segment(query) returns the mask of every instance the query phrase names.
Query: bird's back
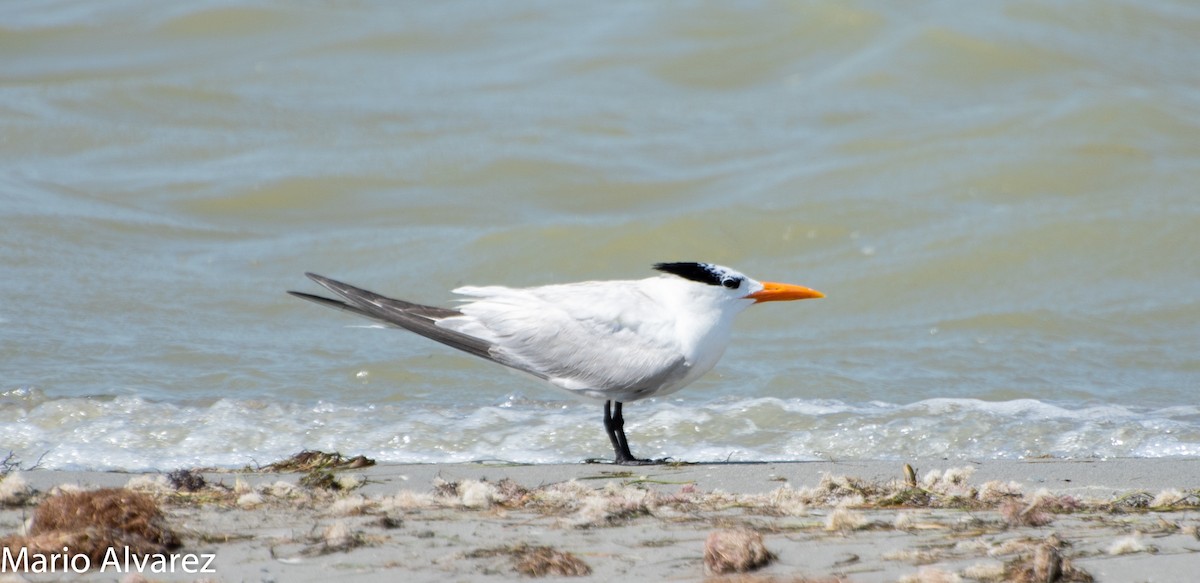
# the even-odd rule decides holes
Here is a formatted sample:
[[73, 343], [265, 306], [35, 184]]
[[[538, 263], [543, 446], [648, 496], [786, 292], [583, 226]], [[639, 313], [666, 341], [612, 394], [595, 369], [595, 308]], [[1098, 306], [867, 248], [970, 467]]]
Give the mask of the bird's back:
[[646, 280], [589, 282], [528, 288], [484, 287], [462, 287], [454, 292], [472, 298], [458, 308], [463, 315], [440, 320], [437, 325], [492, 343], [491, 353], [497, 361], [532, 373], [557, 386], [587, 397], [605, 400], [630, 401], [673, 390], [707, 370], [695, 371], [688, 339], [680, 337], [679, 307], [671, 305], [670, 295], [663, 295], [658, 277]]

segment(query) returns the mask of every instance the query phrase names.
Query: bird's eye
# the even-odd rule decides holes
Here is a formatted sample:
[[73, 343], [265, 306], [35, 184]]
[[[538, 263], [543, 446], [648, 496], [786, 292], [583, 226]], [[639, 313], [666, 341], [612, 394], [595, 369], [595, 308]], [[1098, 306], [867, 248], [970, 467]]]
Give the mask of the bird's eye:
[[740, 286], [741, 282], [741, 278], [727, 278], [722, 280], [722, 285], [727, 288], [732, 289], [736, 289]]

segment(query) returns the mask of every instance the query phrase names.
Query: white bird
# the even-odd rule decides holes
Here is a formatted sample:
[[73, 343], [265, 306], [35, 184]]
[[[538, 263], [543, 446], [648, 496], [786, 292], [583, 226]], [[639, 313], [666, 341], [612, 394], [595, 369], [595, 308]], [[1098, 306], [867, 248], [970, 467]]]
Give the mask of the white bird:
[[467, 298], [455, 309], [422, 305], [387, 297], [309, 272], [307, 276], [342, 299], [333, 299], [296, 291], [288, 292], [300, 298], [403, 328], [460, 350], [524, 372], [574, 394], [604, 402], [604, 424], [618, 464], [657, 463], [632, 456], [624, 430], [622, 403], [673, 393], [699, 378], [716, 364], [729, 343], [733, 317], [754, 303], [825, 297], [818, 291], [795, 285], [756, 281], [731, 268], [700, 262], [656, 263], [653, 267], [664, 275], [640, 280], [594, 281], [523, 288], [465, 286], [452, 291]]

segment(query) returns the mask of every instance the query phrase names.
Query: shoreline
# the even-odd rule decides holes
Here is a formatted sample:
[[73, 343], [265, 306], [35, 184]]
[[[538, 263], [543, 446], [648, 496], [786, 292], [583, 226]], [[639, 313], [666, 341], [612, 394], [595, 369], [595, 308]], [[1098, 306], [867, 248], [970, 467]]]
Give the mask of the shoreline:
[[[1063, 460], [914, 461], [915, 481], [905, 478], [903, 461], [825, 461], [619, 466], [604, 464], [517, 465], [498, 463], [450, 464], [385, 464], [320, 474], [327, 481], [314, 485], [312, 472], [196, 472], [204, 486], [190, 492], [173, 487], [166, 474], [43, 470], [12, 472], [0, 485], [6, 495], [23, 485], [26, 501], [0, 507], [0, 537], [17, 534], [37, 503], [53, 492], [125, 487], [155, 499], [183, 546], [170, 553], [213, 556], [212, 573], [150, 572], [123, 575], [153, 581], [325, 580], [345, 576], [357, 581], [388, 581], [400, 576], [412, 581], [501, 581], [517, 577], [535, 551], [562, 561], [550, 564], [551, 573], [591, 573], [578, 579], [705, 580], [705, 541], [714, 531], [748, 530], [758, 534], [775, 561], [745, 577], [762, 581], [1002, 581], [1047, 551], [1096, 581], [1188, 581], [1200, 559], [1200, 459]], [[51, 581], [63, 575], [0, 572], [0, 581]], [[113, 572], [81, 574], [82, 580], [112, 580]]]
[[[639, 466], [620, 466], [609, 463], [583, 463], [529, 464], [487, 460], [467, 463], [381, 463], [353, 470], [370, 478], [367, 488], [373, 490], [383, 484], [428, 481], [441, 473], [475, 479], [492, 476], [563, 481], [567, 479], [593, 478], [610, 474], [667, 474], [698, 482], [708, 481], [707, 487], [732, 489], [744, 493], [757, 492], [756, 487], [778, 487], [772, 476], [816, 483], [823, 473], [853, 475], [860, 478], [883, 480], [900, 478], [905, 461], [880, 460], [732, 462], [692, 462]], [[1056, 491], [1117, 490], [1183, 487], [1190, 481], [1193, 487], [1200, 487], [1200, 458], [1137, 458], [1075, 459], [1040, 458], [1023, 460], [967, 460], [921, 459], [908, 462], [919, 475], [923, 470], [953, 467], [973, 467], [975, 481], [1009, 479], [1041, 485]], [[34, 489], [44, 490], [62, 483], [88, 484], [94, 487], [121, 487], [133, 476], [166, 475], [166, 471], [82, 470], [39, 469], [17, 471]], [[204, 469], [198, 471], [214, 478], [240, 476], [253, 480], [291, 474], [260, 469], [250, 471], [227, 469]]]

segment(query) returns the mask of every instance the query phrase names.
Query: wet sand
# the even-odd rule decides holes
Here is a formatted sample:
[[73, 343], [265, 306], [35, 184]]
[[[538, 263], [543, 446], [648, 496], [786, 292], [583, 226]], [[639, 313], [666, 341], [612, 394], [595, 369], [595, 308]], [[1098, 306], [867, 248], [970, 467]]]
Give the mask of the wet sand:
[[[697, 464], [664, 466], [456, 464], [452, 465], [382, 465], [330, 473], [202, 472], [205, 485], [189, 493], [163, 475], [39, 470], [11, 473], [0, 485], [0, 534], [18, 534], [37, 503], [61, 489], [127, 487], [155, 498], [183, 545], [174, 554], [213, 558], [208, 572], [186, 571], [131, 573], [92, 568], [82, 580], [257, 581], [325, 581], [341, 577], [357, 581], [503, 581], [550, 572], [550, 578], [692, 581], [715, 576], [705, 564], [705, 541], [713, 531], [749, 529], [760, 534], [775, 560], [742, 578], [751, 581], [1004, 581], [1032, 575], [1048, 559], [1069, 580], [1191, 582], [1200, 566], [1200, 459], [1118, 459], [1101, 461], [1044, 460], [963, 462], [912, 461], [915, 474], [906, 478], [902, 461]], [[64, 578], [58, 574], [0, 574], [0, 581], [50, 581]]]

